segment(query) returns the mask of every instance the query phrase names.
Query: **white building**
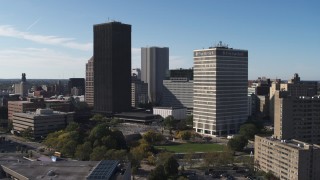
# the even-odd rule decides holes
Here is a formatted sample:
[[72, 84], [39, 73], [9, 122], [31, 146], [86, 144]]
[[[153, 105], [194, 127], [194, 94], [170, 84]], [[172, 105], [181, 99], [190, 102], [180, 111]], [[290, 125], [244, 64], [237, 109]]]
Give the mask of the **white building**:
[[169, 116], [173, 116], [175, 120], [182, 120], [186, 119], [187, 112], [187, 108], [181, 107], [183, 108], [166, 107], [157, 107], [153, 108], [153, 114], [155, 115], [159, 115], [163, 117], [164, 118], [168, 117]]
[[221, 43], [216, 46], [205, 49], [194, 50], [194, 79], [193, 84], [194, 92], [193, 127], [197, 133], [215, 136], [220, 135], [235, 134], [239, 129], [240, 125], [246, 121], [248, 117], [248, 86], [248, 51], [230, 48], [229, 48]]

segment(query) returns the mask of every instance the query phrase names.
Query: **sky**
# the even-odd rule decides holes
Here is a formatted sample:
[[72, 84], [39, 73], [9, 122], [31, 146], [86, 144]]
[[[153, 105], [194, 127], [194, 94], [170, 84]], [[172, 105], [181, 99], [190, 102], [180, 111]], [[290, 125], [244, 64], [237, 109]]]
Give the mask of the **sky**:
[[294, 73], [299, 73], [302, 80], [320, 80], [320, 57], [320, 1], [314, 0], [307, 1], [299, 0], [270, 0], [266, 1], [248, 0], [201, 0], [197, 1], [193, 0], [97, 0], [93, 1], [87, 0], [27, 0], [0, 0], [0, 79], [21, 78], [21, 73], [26, 73], [27, 79], [66, 79], [76, 77], [85, 77], [85, 64], [93, 54], [93, 25], [113, 21], [119, 21], [123, 23], [132, 25], [132, 68], [137, 68], [141, 66], [140, 48], [148, 46], [170, 47], [169, 69], [184, 68], [191, 68], [193, 64], [193, 50], [207, 48], [216, 44], [220, 41], [236, 49], [245, 49], [249, 51], [249, 79], [255, 79], [259, 77], [280, 78], [284, 80], [291, 79]]

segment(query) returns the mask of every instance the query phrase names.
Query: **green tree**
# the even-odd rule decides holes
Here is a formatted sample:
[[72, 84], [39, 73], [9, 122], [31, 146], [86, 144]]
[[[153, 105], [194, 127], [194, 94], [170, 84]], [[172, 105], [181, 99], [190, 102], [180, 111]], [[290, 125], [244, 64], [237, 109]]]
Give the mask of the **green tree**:
[[67, 127], [66, 126], [65, 131], [69, 132], [78, 130], [80, 126], [79, 125], [78, 123], [72, 122], [70, 123], [69, 123]]
[[165, 174], [165, 169], [163, 165], [158, 165], [155, 169], [151, 171], [148, 177], [148, 180], [162, 180], [167, 179], [166, 172]]
[[127, 151], [122, 149], [122, 150], [111, 149], [107, 151], [105, 155], [105, 158], [111, 160], [128, 160], [128, 155]]
[[192, 135], [193, 134], [189, 131], [181, 131], [180, 134], [182, 140], [190, 140], [190, 139]]
[[178, 175], [178, 172], [179, 164], [175, 158], [173, 157], [175, 156], [172, 156], [168, 158], [164, 163], [164, 168], [167, 176], [174, 176]]
[[143, 134], [142, 138], [143, 136], [143, 140], [146, 140], [144, 141], [151, 145], [153, 145], [157, 143], [162, 142], [164, 139], [163, 135], [152, 130], [150, 130], [144, 134]]
[[168, 129], [170, 129], [174, 127], [174, 125], [175, 121], [173, 116], [169, 116], [165, 118], [163, 124], [164, 122], [164, 126]]
[[178, 172], [179, 165], [177, 161], [172, 153], [164, 152], [165, 153], [161, 153], [158, 155], [158, 159], [157, 164], [159, 165], [157, 166], [162, 165], [164, 166], [165, 172], [167, 176], [175, 176], [179, 173]]
[[108, 119], [106, 117], [101, 114], [96, 114], [89, 120], [100, 122], [106, 121]]
[[230, 150], [237, 151], [242, 151], [246, 145], [247, 145], [248, 141], [244, 136], [240, 135], [239, 135], [237, 136], [236, 136], [232, 139], [229, 140], [227, 145]]
[[254, 139], [254, 135], [256, 135], [259, 131], [260, 130], [256, 127], [257, 126], [251, 123], [247, 124], [245, 124], [241, 125], [240, 129], [239, 134], [243, 136], [247, 139]]
[[24, 130], [21, 132], [21, 136], [27, 139], [34, 139], [34, 132], [32, 128], [30, 127], [28, 127], [28, 128]]
[[65, 143], [62, 147], [61, 149], [61, 153], [65, 155], [65, 156], [74, 157], [75, 151], [76, 151], [77, 143], [76, 141], [72, 140], [66, 142]]
[[75, 157], [79, 159], [79, 160], [86, 161], [90, 160], [90, 155], [92, 152], [92, 148], [91, 143], [87, 141], [88, 142], [86, 142], [83, 144], [77, 146], [75, 154]]
[[186, 120], [186, 124], [189, 126], [193, 126], [193, 115], [188, 115]]
[[90, 160], [93, 161], [99, 161], [105, 159], [105, 155], [107, 151], [107, 148], [103, 146], [97, 146], [99, 147], [95, 147], [90, 155]]
[[268, 171], [265, 175], [264, 177], [268, 180], [279, 180], [279, 178], [274, 175], [271, 171]]

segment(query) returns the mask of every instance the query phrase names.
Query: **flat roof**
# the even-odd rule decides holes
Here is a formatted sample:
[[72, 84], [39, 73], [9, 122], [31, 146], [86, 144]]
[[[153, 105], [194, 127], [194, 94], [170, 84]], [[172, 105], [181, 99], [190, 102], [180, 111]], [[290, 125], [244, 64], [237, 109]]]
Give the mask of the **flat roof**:
[[41, 179], [64, 180], [74, 180], [85, 179], [94, 169], [94, 167], [98, 165], [99, 161], [67, 161], [47, 162], [35, 161], [31, 162], [30, 161], [26, 162], [14, 162], [16, 163], [10, 162], [6, 163], [6, 162], [1, 163], [2, 168], [6, 171], [6, 168], [26, 177], [30, 179]]

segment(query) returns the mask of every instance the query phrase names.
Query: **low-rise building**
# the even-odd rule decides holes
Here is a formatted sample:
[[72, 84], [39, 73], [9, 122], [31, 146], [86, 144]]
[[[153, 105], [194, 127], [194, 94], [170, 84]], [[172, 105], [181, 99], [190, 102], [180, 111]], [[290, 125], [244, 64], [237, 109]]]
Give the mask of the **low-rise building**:
[[53, 162], [31, 161], [20, 161], [15, 160], [14, 162], [1, 162], [0, 171], [0, 178], [17, 179], [21, 180], [38, 179], [71, 180], [97, 180], [101, 179], [108, 180], [115, 180], [119, 179], [124, 180], [131, 180], [131, 163], [120, 163], [120, 161], [116, 160], [90, 161], [61, 161]]
[[155, 115], [159, 115], [163, 118], [165, 118], [169, 116], [174, 116], [172, 117], [176, 120], [185, 120], [187, 116], [187, 108], [183, 107], [177, 108], [179, 107], [154, 107], [153, 110], [153, 114]]
[[295, 140], [279, 140], [274, 138], [255, 136], [255, 146], [254, 162], [256, 170], [261, 170], [265, 172], [270, 172], [281, 179], [288, 180], [298, 180], [303, 179], [314, 180], [319, 179], [320, 175], [320, 146], [316, 145], [308, 144], [301, 141]]
[[31, 128], [33, 132], [34, 138], [38, 138], [46, 136], [49, 133], [57, 130], [64, 129], [69, 123], [73, 121], [73, 114], [75, 113], [68, 113], [56, 111], [54, 111], [51, 109], [37, 109], [36, 112], [18, 113], [14, 113], [13, 116], [13, 129], [19, 132], [23, 131], [29, 128]]

